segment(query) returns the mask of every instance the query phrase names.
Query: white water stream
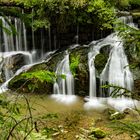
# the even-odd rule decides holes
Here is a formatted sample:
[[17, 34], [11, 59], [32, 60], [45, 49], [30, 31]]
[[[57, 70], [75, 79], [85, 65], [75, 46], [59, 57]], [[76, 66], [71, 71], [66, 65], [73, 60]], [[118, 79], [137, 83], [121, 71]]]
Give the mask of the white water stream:
[[[74, 78], [70, 70], [69, 55], [68, 51], [66, 51], [64, 57], [64, 58], [58, 65], [56, 69], [56, 72], [55, 72], [58, 77], [58, 78], [54, 84], [53, 91], [54, 94], [51, 96], [54, 98], [58, 101], [61, 102], [68, 104], [73, 103], [75, 100], [76, 102], [76, 96], [74, 94]], [[66, 77], [64, 78], [63, 76], [63, 79], [61, 75], [63, 75]]]
[[[111, 97], [107, 98], [97, 98], [97, 94], [101, 97], [105, 97], [105, 91], [102, 87], [102, 86], [107, 84], [121, 87], [125, 88], [130, 91], [134, 90], [133, 89], [134, 79], [133, 81], [133, 76], [129, 68], [129, 64], [124, 49], [123, 44], [123, 40], [119, 37], [117, 33], [112, 33], [112, 34], [102, 40], [102, 41], [94, 43], [95, 41], [93, 42], [93, 46], [92, 46], [88, 55], [89, 73], [90, 78], [89, 83], [90, 83], [89, 88], [89, 98], [84, 99], [88, 101], [85, 105], [85, 108], [89, 109], [90, 108], [104, 108], [105, 104], [111, 106], [120, 111], [122, 111], [126, 108], [134, 108], [135, 106], [138, 102], [131, 99], [122, 97], [123, 98], [112, 99]], [[96, 87], [97, 87], [96, 78], [96, 70], [94, 64], [95, 57], [100, 53], [100, 49], [105, 46], [109, 47], [107, 45], [111, 46], [110, 47], [110, 51], [109, 56], [107, 63], [105, 67], [100, 75], [100, 93], [96, 93], [97, 92]], [[130, 16], [126, 17], [122, 17], [119, 19], [132, 28], [138, 29], [137, 28], [133, 22], [132, 18], [133, 17]], [[109, 95], [111, 94], [114, 89], [110, 86], [108, 93], [109, 91]], [[122, 91], [120, 91], [116, 94], [118, 94], [122, 93]]]
[[[56, 69], [56, 74], [58, 77], [57, 81], [54, 84], [54, 94], [58, 94], [69, 95], [74, 95], [74, 78], [70, 70], [69, 61], [69, 55], [67, 51], [66, 52], [66, 53], [63, 60], [59, 63]], [[66, 78], [62, 78], [61, 75], [64, 75], [65, 77]]]

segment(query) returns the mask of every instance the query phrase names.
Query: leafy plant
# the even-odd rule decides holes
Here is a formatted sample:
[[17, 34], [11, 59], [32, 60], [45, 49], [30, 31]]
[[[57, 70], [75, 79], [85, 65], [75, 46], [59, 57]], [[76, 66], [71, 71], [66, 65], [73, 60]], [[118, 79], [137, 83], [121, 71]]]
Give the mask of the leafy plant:
[[37, 70], [39, 71], [29, 72], [23, 73], [21, 74], [21, 78], [25, 79], [26, 81], [30, 81], [27, 86], [28, 86], [29, 91], [32, 91], [33, 93], [34, 90], [39, 88], [40, 83], [41, 83], [45, 84], [46, 82], [49, 83], [53, 84], [59, 77], [65, 79], [65, 75], [61, 74], [63, 75], [57, 75], [53, 72], [52, 72], [45, 70]]
[[27, 79], [35, 79], [41, 82], [45, 82], [54, 83], [56, 79], [56, 76], [54, 72], [52, 72], [45, 70], [41, 70], [39, 71], [31, 72], [23, 73], [21, 76]]
[[119, 131], [119, 133], [127, 132], [131, 134], [134, 134], [136, 138], [138, 138], [139, 140], [140, 136], [140, 123], [138, 122], [132, 121], [134, 122], [127, 121], [123, 122], [125, 121], [121, 122], [123, 121], [113, 121], [111, 126], [114, 130]]
[[80, 58], [79, 54], [78, 56], [74, 57], [71, 58], [70, 69], [73, 75], [76, 76], [77, 71], [80, 59]]
[[117, 25], [115, 29], [122, 38], [123, 38], [125, 50], [128, 56], [128, 58], [130, 62], [130, 68], [139, 67], [140, 63], [140, 30], [138, 28], [132, 27], [123, 23], [120, 21], [119, 21], [116, 23]]
[[[23, 14], [16, 15], [21, 18], [27, 24], [31, 26], [35, 30], [42, 27], [49, 28], [51, 24], [52, 25], [56, 25], [58, 30], [60, 29], [62, 30], [66, 29], [67, 26], [74, 24], [74, 25], [81, 24], [83, 25], [88, 23], [96, 25], [100, 25], [98, 27], [102, 29], [111, 28], [115, 19], [115, 15], [113, 6], [108, 2], [104, 0], [96, 0], [98, 1], [92, 0], [70, 0], [72, 1], [66, 0], [39, 0], [41, 1], [35, 0], [30, 0], [32, 1], [26, 0], [10, 0], [12, 1], [9, 1], [14, 3], [18, 6], [22, 5], [22, 7], [28, 11]], [[13, 12], [9, 12], [10, 15]], [[3, 12], [3, 9], [0, 11]], [[6, 11], [7, 10], [8, 12], [8, 9], [4, 10]]]
[[[110, 94], [111, 97], [115, 98], [124, 96], [127, 97], [131, 97], [132, 96], [132, 92], [128, 90], [125, 88], [119, 86], [113, 85], [103, 85], [102, 88], [107, 88], [105, 89], [111, 88], [112, 90], [112, 92]], [[118, 95], [118, 93], [119, 93], [119, 94]]]
[[[19, 99], [21, 99], [22, 98], [18, 95], [14, 95], [14, 100], [8, 97], [8, 95], [3, 94], [1, 95], [0, 96], [0, 132], [1, 140], [24, 140], [47, 140], [52, 140], [51, 138], [53, 133], [54, 133], [58, 130], [56, 130], [52, 127], [50, 128], [46, 126], [46, 125], [40, 128], [38, 125], [38, 123], [48, 120], [53, 119], [57, 119], [57, 114], [46, 114], [39, 117], [34, 116], [32, 113], [33, 108], [31, 106], [27, 97], [26, 96], [22, 96], [25, 102], [25, 104], [24, 106], [19, 103]], [[22, 110], [26, 110], [25, 112]]]
[[0, 118], [0, 130], [1, 140], [8, 140], [12, 138], [13, 139], [18, 139], [20, 137], [24, 139], [34, 130], [34, 122], [32, 117], [31, 108], [28, 101], [26, 97], [25, 96], [26, 106], [29, 114], [24, 116], [22, 116], [21, 112], [21, 108], [24, 108], [19, 104], [17, 102], [18, 96], [15, 100], [15, 101], [8, 100], [6, 96], [2, 95], [0, 97], [1, 104], [0, 105], [1, 109], [0, 110], [1, 117]]

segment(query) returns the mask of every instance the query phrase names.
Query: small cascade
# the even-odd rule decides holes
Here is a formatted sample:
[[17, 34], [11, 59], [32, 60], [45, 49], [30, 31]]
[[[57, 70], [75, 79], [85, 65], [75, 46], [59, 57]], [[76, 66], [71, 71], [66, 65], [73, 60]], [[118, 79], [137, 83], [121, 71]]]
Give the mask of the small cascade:
[[[109, 36], [110, 40], [112, 40], [112, 43], [110, 44], [112, 47], [112, 49], [111, 49], [108, 61], [105, 67], [100, 76], [101, 85], [105, 85], [107, 81], [108, 84], [118, 86], [123, 87], [131, 91], [133, 87], [133, 77], [130, 71], [128, 64], [127, 58], [124, 51], [122, 39], [117, 36], [117, 34], [113, 34]], [[109, 90], [110, 95], [111, 94], [113, 89], [111, 87]], [[104, 94], [103, 92], [102, 95]]]
[[[104, 46], [109, 45], [110, 47], [110, 52], [108, 61], [100, 76], [100, 86], [108, 84], [123, 87], [131, 91], [133, 88], [133, 77], [130, 71], [128, 62], [127, 57], [124, 51], [123, 44], [123, 40], [116, 34], [118, 33], [112, 33], [112, 34], [100, 41], [94, 41], [94, 43], [92, 43], [92, 45], [88, 54], [89, 73], [90, 79], [89, 94], [89, 98], [97, 97], [96, 92], [96, 72], [94, 64], [95, 57], [100, 53], [100, 49]], [[129, 16], [125, 17], [120, 17], [120, 20], [127, 25], [136, 29], [137, 28], [133, 22], [132, 16]], [[105, 90], [101, 88], [100, 91], [100, 95], [103, 97], [105, 97]], [[111, 87], [107, 92], [111, 93], [113, 89]], [[98, 94], [99, 96], [99, 93]]]
[[[112, 34], [105, 38], [99, 41], [93, 42], [89, 52], [88, 55], [89, 72], [90, 76], [89, 99], [87, 97], [86, 99], [88, 102], [83, 106], [87, 109], [95, 108], [105, 108], [104, 104], [105, 105], [107, 105], [111, 106], [119, 111], [122, 111], [128, 107], [133, 108], [135, 107], [134, 102], [136, 102], [136, 101], [129, 98], [122, 98], [112, 99], [111, 97], [107, 98], [95, 98], [97, 97], [96, 88], [96, 70], [94, 64], [94, 62], [96, 55], [100, 53], [100, 49], [105, 46], [109, 46], [110, 51], [108, 60], [105, 66], [105, 67], [99, 77], [100, 77], [100, 87], [107, 84], [112, 85], [113, 85], [125, 88], [131, 91], [133, 90], [133, 85], [134, 83], [133, 76], [129, 68], [129, 64], [124, 49], [123, 44], [123, 40], [119, 37], [117, 33], [112, 33]], [[121, 17], [120, 20], [121, 20], [126, 24], [131, 27], [137, 29], [137, 28], [134, 23], [131, 22], [133, 21], [131, 16], [127, 16], [129, 17]], [[106, 93], [110, 93], [107, 96], [111, 96], [110, 95], [114, 89], [110, 87], [107, 91], [102, 88], [100, 88], [100, 93], [98, 93], [98, 95], [100, 94], [100, 97], [106, 97], [106, 94]], [[120, 90], [118, 94], [119, 94], [123, 93]]]
[[[27, 51], [27, 41], [26, 30], [25, 25], [19, 18], [7, 17], [5, 18], [1, 16], [0, 18], [2, 22], [3, 29], [1, 29], [1, 46], [0, 51], [2, 52], [19, 51]], [[13, 32], [15, 32], [14, 34], [12, 33], [10, 24], [15, 27], [16, 31]]]
[[4, 73], [1, 73], [1, 78], [5, 80], [3, 81], [6, 81], [10, 79], [18, 69], [24, 65], [32, 63], [32, 54], [28, 52], [20, 51], [12, 51], [10, 52], [6, 52], [0, 53], [0, 59], [1, 57], [0, 66], [0, 71]]
[[[67, 105], [68, 105], [75, 102], [77, 99], [77, 98], [74, 94], [74, 78], [70, 70], [69, 61], [69, 55], [68, 51], [64, 52], [66, 53], [63, 60], [59, 63], [56, 69], [56, 74], [58, 77], [58, 78], [54, 84], [53, 87], [53, 93], [54, 93], [51, 97], [56, 99], [56, 101], [64, 103]], [[62, 78], [62, 76], [64, 77], [66, 78]]]
[[122, 23], [126, 24], [131, 27], [137, 29], [138, 27], [138, 25], [133, 22], [133, 17], [131, 16], [123, 16], [119, 18], [121, 22], [124, 22]]
[[89, 88], [90, 86], [89, 91], [89, 98], [97, 97], [96, 96], [96, 73], [94, 63], [95, 57], [98, 53], [99, 55], [99, 49], [100, 49], [98, 45], [96, 46], [91, 47], [91, 49], [89, 53], [88, 54], [88, 60], [89, 70], [89, 74], [90, 80], [89, 78], [90, 85]]
[[89, 84], [90, 82], [89, 89], [89, 98], [91, 99], [95, 97], [97, 97], [96, 92], [96, 70], [94, 64], [95, 57], [100, 53], [100, 49], [105, 46], [109, 45], [111, 41], [109, 37], [106, 38], [102, 40], [97, 41], [93, 41], [90, 45], [90, 52], [88, 53], [88, 57], [89, 73]]
[[[4, 17], [0, 16], [0, 19], [2, 23], [3, 28], [1, 28], [0, 33], [1, 44], [0, 45], [0, 60], [1, 58], [0, 65], [1, 74], [0, 78], [4, 81], [6, 81], [8, 80], [13, 76], [16, 71], [24, 65], [26, 65], [34, 62], [35, 57], [34, 57], [36, 52], [34, 50], [31, 52], [28, 51], [27, 42], [27, 38], [25, 24], [18, 18], [8, 17]], [[15, 28], [15, 31], [12, 30]]]
[[[70, 95], [74, 95], [74, 78], [70, 70], [69, 61], [69, 56], [68, 51], [66, 51], [66, 55], [65, 55], [63, 60], [58, 64], [56, 71], [57, 77], [58, 75], [58, 79], [54, 84], [54, 94]], [[64, 75], [65, 77], [66, 78], [62, 78], [61, 75]]]

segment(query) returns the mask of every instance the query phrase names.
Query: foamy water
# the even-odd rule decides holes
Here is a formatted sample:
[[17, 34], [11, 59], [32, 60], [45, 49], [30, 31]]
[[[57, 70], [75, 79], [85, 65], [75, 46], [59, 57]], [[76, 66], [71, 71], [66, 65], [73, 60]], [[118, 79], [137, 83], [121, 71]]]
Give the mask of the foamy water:
[[77, 100], [78, 102], [78, 100], [77, 96], [73, 95], [69, 95], [57, 94], [52, 94], [51, 97], [52, 98], [56, 100], [57, 102], [62, 103], [67, 105], [75, 103]]

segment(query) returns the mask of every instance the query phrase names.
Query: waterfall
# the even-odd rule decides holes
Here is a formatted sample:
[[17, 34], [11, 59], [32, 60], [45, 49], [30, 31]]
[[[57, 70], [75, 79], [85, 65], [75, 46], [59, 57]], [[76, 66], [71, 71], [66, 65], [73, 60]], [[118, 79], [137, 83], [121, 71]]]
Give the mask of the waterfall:
[[[58, 77], [57, 81], [54, 84], [54, 94], [70, 95], [74, 95], [74, 78], [70, 70], [69, 61], [69, 55], [67, 51], [66, 50], [66, 55], [65, 55], [63, 60], [59, 63], [56, 69], [56, 74]], [[65, 77], [66, 78], [62, 78], [61, 75], [64, 75]]]
[[[0, 21], [1, 19], [3, 28], [1, 30], [1, 44], [2, 48], [0, 48], [1, 49], [0, 51], [4, 52], [17, 51], [27, 51], [27, 40], [25, 24], [18, 18], [9, 17], [3, 18], [5, 17], [0, 16]], [[13, 34], [11, 29], [12, 29], [11, 25], [17, 30], [13, 32], [15, 33]]]
[[[90, 98], [97, 97], [96, 92], [96, 70], [94, 64], [95, 57], [100, 53], [100, 49], [105, 46], [110, 45], [111, 48], [109, 56], [108, 61], [100, 76], [100, 81], [101, 85], [99, 86], [105, 85], [106, 83], [118, 86], [123, 87], [131, 91], [133, 87], [133, 77], [130, 71], [128, 64], [127, 58], [124, 51], [123, 45], [123, 41], [118, 37], [116, 33], [113, 33], [101, 41], [100, 42], [92, 43], [92, 48], [91, 46], [90, 51], [88, 54], [89, 73], [90, 81], [89, 79], [90, 84], [89, 89], [89, 96]], [[103, 97], [105, 96], [103, 91], [101, 88], [100, 92], [102, 93], [100, 93]], [[112, 90], [110, 87], [110, 92], [111, 94]]]
[[[0, 45], [1, 46], [0, 51], [0, 56], [1, 60], [0, 65], [0, 69], [2, 73], [1, 72], [0, 78], [4, 80], [5, 81], [9, 80], [14, 74], [16, 71], [17, 70], [24, 65], [26, 65], [32, 63], [35, 55], [35, 53], [34, 51], [30, 52], [28, 50], [27, 41], [27, 37], [25, 23], [24, 23], [18, 18], [8, 17], [4, 17], [0, 16], [0, 19], [2, 23], [2, 27], [0, 31], [1, 44]], [[15, 27], [15, 31], [13, 33], [13, 31]], [[19, 55], [19, 59], [18, 57]]]
[[[102, 97], [106, 97], [107, 92], [109, 97], [113, 90], [112, 86], [107, 91], [102, 88], [100, 88], [100, 92], [101, 93], [96, 93], [97, 84], [96, 79], [97, 75], [96, 74], [96, 70], [94, 65], [95, 57], [100, 53], [100, 49], [105, 46], [107, 47], [109, 46], [110, 51], [108, 60], [103, 70], [99, 76], [100, 80], [100, 87], [107, 84], [113, 85], [125, 88], [131, 91], [133, 90], [133, 85], [134, 83], [133, 76], [129, 68], [129, 64], [124, 50], [122, 38], [118, 36], [118, 33], [116, 32], [99, 41], [93, 41], [90, 46], [90, 51], [88, 54], [89, 75], [90, 77], [89, 83], [90, 81], [89, 90], [89, 98], [85, 98], [88, 102], [87, 101], [84, 105], [85, 109], [105, 109], [107, 104], [107, 106], [111, 106], [117, 110], [121, 112], [125, 110], [127, 108], [135, 108], [135, 105], [139, 103], [138, 102], [129, 98], [125, 98], [125, 97], [114, 99], [110, 97], [106, 98], [101, 98]], [[131, 21], [133, 21], [131, 16], [127, 16], [129, 17], [122, 17], [119, 19], [132, 28], [138, 29], [136, 25]], [[122, 92], [123, 91], [118, 91], [120, 92], [116, 94], [121, 94]], [[100, 95], [100, 98], [97, 98], [97, 94]]]
[[93, 41], [90, 45], [90, 52], [88, 54], [88, 58], [89, 74], [89, 84], [90, 82], [89, 89], [89, 97], [90, 99], [96, 97], [97, 97], [96, 92], [96, 87], [97, 89], [96, 84], [96, 70], [94, 65], [95, 57], [100, 53], [100, 49], [105, 46], [109, 45], [112, 41], [112, 39], [111, 41], [109, 36], [104, 39], [97, 41]]
[[[74, 78], [70, 70], [69, 61], [69, 54], [67, 50], [65, 53], [65, 55], [63, 59], [58, 65], [56, 69], [56, 72], [55, 72], [58, 78], [57, 79], [53, 86], [53, 93], [54, 93], [51, 97], [56, 99], [56, 101], [64, 103], [67, 105], [68, 105], [75, 102], [76, 100], [77, 102], [77, 98], [74, 94]], [[62, 78], [62, 76], [64, 77], [66, 78]]]
[[[112, 43], [110, 44], [112, 47], [111, 51], [110, 52], [108, 61], [105, 67], [100, 76], [101, 85], [104, 85], [107, 81], [108, 83], [108, 84], [122, 87], [127, 89], [131, 91], [133, 87], [133, 77], [131, 73], [128, 65], [129, 65], [127, 60], [127, 56], [125, 54], [123, 46], [123, 41], [116, 35], [118, 34], [113, 34], [109, 36], [110, 40], [112, 40]], [[110, 95], [111, 94], [113, 90], [111, 87], [109, 90]], [[102, 97], [103, 95], [105, 93], [102, 93]]]
[[[90, 52], [88, 54], [89, 75], [90, 78], [89, 83], [90, 81], [89, 90], [89, 96], [90, 98], [97, 97], [96, 88], [96, 70], [94, 64], [95, 57], [100, 53], [100, 49], [104, 46], [109, 45], [110, 47], [110, 52], [109, 57], [107, 63], [105, 67], [100, 75], [100, 86], [108, 84], [113, 85], [119, 86], [127, 89], [131, 91], [132, 91], [133, 87], [133, 77], [128, 65], [129, 65], [128, 62], [127, 57], [124, 51], [123, 44], [123, 40], [116, 34], [118, 33], [112, 33], [112, 34], [108, 36], [100, 41], [99, 42], [95, 41], [94, 42], [90, 48]], [[131, 15], [126, 17], [120, 17], [120, 20], [126, 24], [131, 27], [137, 28], [133, 22]], [[100, 94], [103, 98], [105, 96], [104, 89], [101, 88], [100, 90]], [[111, 93], [113, 90], [111, 87], [108, 92], [111, 94]]]

